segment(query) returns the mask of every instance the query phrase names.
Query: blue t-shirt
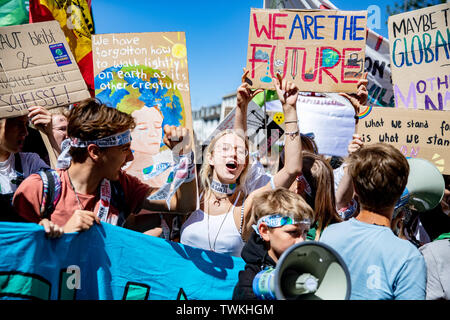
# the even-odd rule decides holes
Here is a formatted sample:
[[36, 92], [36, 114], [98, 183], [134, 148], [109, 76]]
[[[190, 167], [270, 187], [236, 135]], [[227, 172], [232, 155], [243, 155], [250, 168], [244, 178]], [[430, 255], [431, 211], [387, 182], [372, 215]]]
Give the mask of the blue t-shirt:
[[351, 300], [424, 300], [426, 292], [426, 267], [424, 259], [417, 248], [411, 242], [399, 238], [387, 227], [365, 223], [352, 218], [350, 220], [328, 226], [323, 232], [320, 241], [335, 249], [345, 262], [349, 270], [351, 281]]

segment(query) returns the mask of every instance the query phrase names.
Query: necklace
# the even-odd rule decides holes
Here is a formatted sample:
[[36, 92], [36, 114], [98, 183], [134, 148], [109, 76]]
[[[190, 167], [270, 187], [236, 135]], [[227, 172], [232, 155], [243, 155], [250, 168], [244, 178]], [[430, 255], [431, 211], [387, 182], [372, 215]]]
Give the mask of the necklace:
[[216, 180], [212, 180], [210, 185], [211, 189], [219, 193], [225, 194], [229, 196], [230, 195], [231, 195], [235, 192], [236, 188], [236, 183], [229, 184], [225, 184], [217, 181]]
[[85, 209], [82, 205], [80, 200], [77, 194], [74, 186], [72, 182], [68, 171], [67, 170], [67, 175], [69, 179], [70, 184], [74, 192], [78, 205], [80, 210], [85, 210]]
[[[208, 242], [210, 249], [210, 250], [215, 252], [215, 248], [217, 239], [223, 225], [230, 211], [231, 205], [232, 207], [232, 203], [230, 200], [230, 205], [228, 208], [224, 218], [219, 228], [215, 238], [214, 241], [213, 246], [211, 246], [210, 234], [209, 221], [209, 213], [205, 213], [207, 214], [207, 223], [208, 231], [207, 229], [208, 235]], [[208, 208], [208, 212], [210, 212], [210, 206], [209, 201], [207, 202]]]
[[[103, 179], [100, 185], [100, 200], [97, 215], [101, 221], [107, 222], [111, 224], [116, 224], [118, 220], [118, 215], [108, 215], [111, 199], [111, 186], [109, 180]], [[67, 172], [68, 178], [75, 195], [80, 210], [86, 210], [86, 207], [83, 207], [72, 182], [68, 170]], [[95, 198], [95, 200], [98, 196], [98, 192]], [[96, 205], [94, 202], [94, 206], [93, 211]]]

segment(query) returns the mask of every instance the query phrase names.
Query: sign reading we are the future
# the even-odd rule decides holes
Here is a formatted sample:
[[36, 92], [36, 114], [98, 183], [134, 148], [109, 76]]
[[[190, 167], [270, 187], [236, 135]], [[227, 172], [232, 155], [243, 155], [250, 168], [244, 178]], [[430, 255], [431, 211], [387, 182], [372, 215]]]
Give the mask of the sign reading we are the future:
[[357, 82], [364, 72], [366, 36], [367, 11], [307, 10], [276, 10], [252, 9], [250, 15], [249, 39], [246, 65], [248, 70], [252, 88], [273, 89], [274, 85], [273, 79], [279, 72], [283, 78], [296, 83], [301, 91], [328, 92], [355, 92]]
[[431, 110], [450, 110], [450, 93], [449, 89], [450, 81], [450, 3], [446, 3], [389, 17], [388, 23], [391, 55], [391, 66], [394, 89], [395, 105], [398, 107]]

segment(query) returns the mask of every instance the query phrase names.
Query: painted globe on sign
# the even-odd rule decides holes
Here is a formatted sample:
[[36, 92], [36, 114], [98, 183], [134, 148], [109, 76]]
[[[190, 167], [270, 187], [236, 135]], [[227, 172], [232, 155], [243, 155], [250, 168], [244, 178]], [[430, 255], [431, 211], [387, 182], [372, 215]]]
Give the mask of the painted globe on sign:
[[98, 99], [108, 106], [116, 108], [121, 111], [129, 114], [144, 107], [152, 107], [157, 106], [162, 113], [164, 118], [162, 126], [166, 125], [185, 126], [184, 107], [183, 99], [179, 89], [175, 87], [174, 82], [168, 77], [166, 73], [143, 65], [136, 66], [127, 66], [109, 67], [98, 74], [95, 78], [95, 94]]
[[322, 53], [322, 66], [325, 67], [332, 67], [336, 65], [339, 61], [339, 55], [335, 50], [329, 49], [324, 49]]

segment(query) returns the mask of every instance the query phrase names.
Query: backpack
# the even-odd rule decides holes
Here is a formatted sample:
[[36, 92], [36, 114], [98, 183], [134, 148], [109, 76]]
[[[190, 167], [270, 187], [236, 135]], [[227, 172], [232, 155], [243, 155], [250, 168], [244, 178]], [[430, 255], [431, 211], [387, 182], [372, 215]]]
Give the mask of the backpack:
[[[26, 220], [16, 213], [13, 207], [12, 203], [13, 195], [14, 197], [14, 192], [6, 194], [0, 194], [0, 205], [2, 209], [0, 216], [0, 221], [17, 222], [26, 222]], [[17, 174], [16, 182], [17, 186], [24, 180], [23, 169], [21, 161], [20, 154], [15, 152], [14, 156], [15, 166], [15, 170]]]
[[[48, 169], [46, 170], [41, 170], [38, 172], [43, 182], [43, 196], [40, 208], [41, 217], [46, 218], [50, 220], [51, 215], [55, 209], [56, 205], [60, 199], [61, 195], [61, 179], [58, 173], [53, 169]], [[126, 202], [123, 189], [119, 181], [110, 181], [111, 189], [111, 198], [110, 205], [119, 210], [119, 215], [117, 223], [118, 226], [123, 226], [130, 213], [130, 211]]]

